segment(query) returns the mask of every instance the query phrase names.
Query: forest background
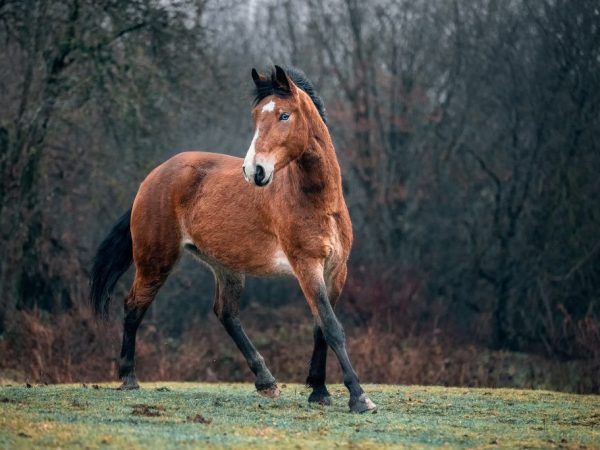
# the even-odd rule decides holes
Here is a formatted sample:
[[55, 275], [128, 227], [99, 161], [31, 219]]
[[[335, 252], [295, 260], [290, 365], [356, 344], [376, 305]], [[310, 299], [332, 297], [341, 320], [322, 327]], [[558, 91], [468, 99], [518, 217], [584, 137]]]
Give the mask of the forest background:
[[[151, 169], [179, 151], [194, 149], [243, 155], [252, 138], [250, 68], [268, 69], [272, 64], [293, 65], [304, 70], [324, 99], [344, 179], [344, 190], [353, 221], [355, 237], [348, 282], [338, 309], [349, 338], [349, 352], [364, 382], [549, 388], [577, 392], [600, 392], [600, 148], [600, 4], [593, 0], [463, 0], [287, 1], [145, 0], [0, 0], [0, 379], [55, 382], [115, 379], [123, 304], [131, 274], [118, 285], [110, 322], [98, 323], [88, 307], [88, 276], [94, 251], [115, 220], [130, 206], [140, 183]], [[250, 371], [212, 313], [213, 276], [186, 255], [155, 301], [139, 333], [138, 373], [142, 380], [250, 380]], [[311, 349], [312, 321], [298, 286], [291, 280], [248, 280], [241, 318], [279, 380], [304, 381]], [[330, 361], [330, 379], [341, 380], [334, 360]]]

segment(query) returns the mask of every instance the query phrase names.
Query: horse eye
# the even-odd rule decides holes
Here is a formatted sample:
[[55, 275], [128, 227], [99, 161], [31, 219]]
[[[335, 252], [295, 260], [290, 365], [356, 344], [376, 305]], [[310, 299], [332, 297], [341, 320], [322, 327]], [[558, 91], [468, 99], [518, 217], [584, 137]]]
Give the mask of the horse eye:
[[284, 112], [280, 114], [279, 119], [281, 121], [287, 121], [289, 118], [289, 114]]

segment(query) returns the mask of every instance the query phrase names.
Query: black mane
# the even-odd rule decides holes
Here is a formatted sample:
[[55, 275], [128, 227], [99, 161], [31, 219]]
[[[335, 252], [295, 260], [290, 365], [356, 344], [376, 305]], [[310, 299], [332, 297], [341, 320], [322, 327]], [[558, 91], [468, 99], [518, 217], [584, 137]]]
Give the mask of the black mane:
[[[312, 84], [308, 79], [304, 72], [299, 69], [292, 67], [285, 67], [284, 69], [287, 75], [297, 87], [304, 91], [312, 100], [323, 121], [327, 124], [327, 119], [325, 107], [323, 101], [318, 95]], [[273, 82], [273, 77], [268, 77], [255, 82], [254, 101], [255, 105], [267, 96], [274, 95], [283, 98], [291, 96], [289, 92], [280, 88], [277, 84]]]

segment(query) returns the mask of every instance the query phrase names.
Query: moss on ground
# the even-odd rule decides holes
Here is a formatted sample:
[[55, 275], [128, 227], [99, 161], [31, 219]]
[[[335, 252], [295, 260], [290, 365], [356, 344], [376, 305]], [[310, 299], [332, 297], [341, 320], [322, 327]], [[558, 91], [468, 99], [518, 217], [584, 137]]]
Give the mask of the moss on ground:
[[354, 415], [347, 412], [347, 395], [344, 386], [332, 385], [334, 405], [329, 407], [307, 405], [308, 388], [294, 384], [283, 385], [281, 397], [273, 402], [258, 396], [250, 384], [142, 383], [142, 390], [125, 392], [115, 390], [116, 384], [89, 385], [20, 386], [0, 386], [0, 448], [67, 447], [105, 448], [109, 447], [150, 448], [194, 447], [211, 448], [381, 448], [387, 447], [414, 448], [454, 447], [467, 448], [600, 448], [600, 397], [549, 392], [500, 389], [474, 389], [410, 386], [365, 385], [366, 390], [379, 406], [377, 414]]

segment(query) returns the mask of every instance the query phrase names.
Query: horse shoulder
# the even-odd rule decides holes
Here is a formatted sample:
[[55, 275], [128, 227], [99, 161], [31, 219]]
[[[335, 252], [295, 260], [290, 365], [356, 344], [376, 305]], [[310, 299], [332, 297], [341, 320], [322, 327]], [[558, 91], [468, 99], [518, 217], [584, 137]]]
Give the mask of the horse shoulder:
[[344, 262], [348, 257], [352, 241], [352, 231], [351, 224], [347, 209], [336, 209], [332, 210], [315, 208], [317, 209], [297, 209], [281, 216], [285, 219], [280, 223], [279, 239], [285, 252], [294, 260], [307, 259], [320, 261], [324, 264], [328, 261]]

